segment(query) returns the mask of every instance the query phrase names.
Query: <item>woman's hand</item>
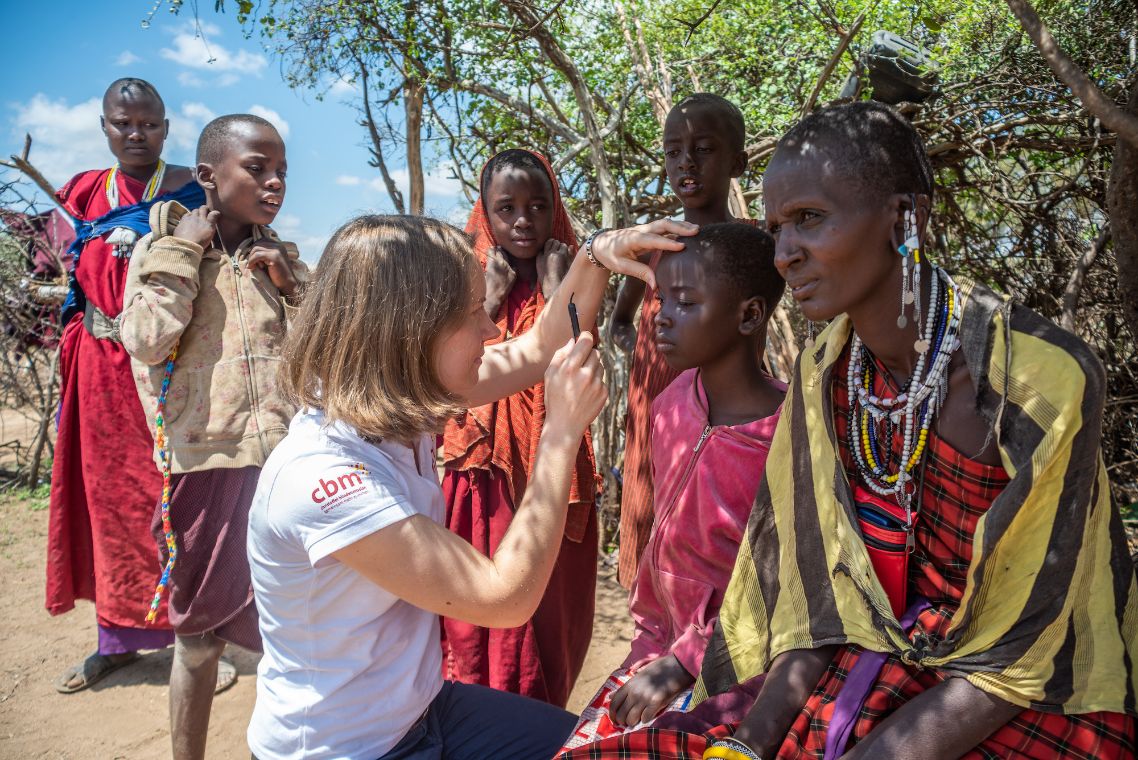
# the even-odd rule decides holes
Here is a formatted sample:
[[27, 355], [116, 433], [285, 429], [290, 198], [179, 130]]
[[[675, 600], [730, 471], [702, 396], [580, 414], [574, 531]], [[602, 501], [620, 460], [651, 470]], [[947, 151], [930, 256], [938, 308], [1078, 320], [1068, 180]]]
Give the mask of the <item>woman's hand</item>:
[[684, 242], [675, 238], [694, 235], [699, 231], [698, 226], [687, 222], [668, 220], [657, 221], [622, 229], [605, 231], [595, 237], [592, 244], [592, 253], [599, 263], [614, 272], [633, 276], [655, 287], [654, 273], [648, 265], [637, 258], [645, 252], [657, 250], [672, 252], [684, 250]]
[[674, 655], [670, 654], [657, 659], [640, 669], [614, 694], [610, 704], [609, 715], [615, 725], [634, 726], [653, 719], [674, 699], [685, 689], [693, 685], [696, 680], [682, 665]]
[[484, 305], [485, 310], [492, 320], [497, 320], [499, 310], [506, 300], [516, 280], [517, 274], [506, 258], [505, 252], [499, 246], [493, 246], [487, 252], [487, 258], [485, 270], [485, 278], [487, 289]]
[[537, 275], [543, 294], [547, 300], [557, 289], [568, 272], [572, 259], [569, 247], [561, 241], [551, 237], [546, 243], [543, 250], [537, 257], [536, 261]]
[[571, 341], [555, 353], [546, 371], [544, 379], [545, 385], [546, 417], [545, 432], [564, 431], [568, 439], [576, 444], [603, 407], [608, 395], [603, 379], [603, 372], [598, 353], [594, 351], [594, 339], [591, 333], [585, 332], [575, 341]]

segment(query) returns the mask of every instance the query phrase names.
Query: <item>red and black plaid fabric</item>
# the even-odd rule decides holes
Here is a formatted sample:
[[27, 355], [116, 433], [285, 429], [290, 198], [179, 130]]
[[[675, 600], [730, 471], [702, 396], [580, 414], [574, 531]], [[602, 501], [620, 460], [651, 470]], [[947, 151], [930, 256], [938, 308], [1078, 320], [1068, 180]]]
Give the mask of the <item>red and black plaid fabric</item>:
[[[916, 549], [909, 564], [910, 593], [926, 596], [934, 606], [920, 615], [910, 637], [944, 638], [964, 591], [977, 522], [1009, 479], [1003, 468], [980, 464], [953, 449], [933, 431], [930, 435], [915, 530]], [[964, 757], [969, 760], [1047, 758], [1116, 758], [1135, 756], [1135, 728], [1133, 718], [1111, 712], [1069, 716], [1025, 710]], [[796, 720], [778, 754], [780, 760], [822, 757], [834, 700], [861, 651], [858, 647], [842, 647]], [[851, 744], [861, 739], [903, 704], [948, 677], [941, 673], [907, 666], [898, 659], [890, 656], [864, 704], [852, 731]], [[840, 380], [833, 384], [836, 435], [849, 478], [857, 477], [845, 436], [849, 420], [848, 390]], [[898, 392], [883, 368], [877, 368], [872, 394], [892, 395]], [[836, 363], [833, 376], [844, 380], [849, 360], [848, 352]], [[894, 462], [900, 457], [899, 438], [893, 442]]]
[[648, 728], [638, 731], [608, 738], [558, 755], [557, 760], [648, 760], [700, 760], [707, 745], [715, 739], [730, 735], [731, 730], [723, 725], [703, 734], [687, 734], [678, 731]]
[[[1005, 470], [972, 461], [934, 434], [930, 433], [923, 488], [915, 530], [916, 549], [909, 566], [910, 592], [925, 596], [934, 605], [919, 616], [910, 637], [944, 638], [965, 588], [977, 521], [1009, 480]], [[1079, 715], [1064, 715], [1025, 710], [967, 754], [964, 760], [1103, 760], [1136, 756], [1135, 720], [1128, 715], [1102, 712]], [[816, 760], [822, 757], [834, 703], [848, 674], [860, 656], [860, 647], [842, 646], [795, 721], [776, 757], [780, 760]], [[856, 720], [850, 745], [863, 738], [906, 702], [947, 679], [947, 674], [905, 666], [898, 658], [889, 657]], [[650, 729], [590, 745], [562, 755], [561, 760], [612, 758], [681, 758], [700, 760], [708, 737], [728, 732], [726, 726], [701, 737]], [[849, 418], [847, 389], [844, 384], [849, 350], [834, 367], [835, 432], [849, 478], [857, 477], [845, 439]], [[898, 393], [883, 380], [887, 372], [875, 372], [874, 395]], [[895, 440], [893, 457], [900, 458], [900, 448]]]

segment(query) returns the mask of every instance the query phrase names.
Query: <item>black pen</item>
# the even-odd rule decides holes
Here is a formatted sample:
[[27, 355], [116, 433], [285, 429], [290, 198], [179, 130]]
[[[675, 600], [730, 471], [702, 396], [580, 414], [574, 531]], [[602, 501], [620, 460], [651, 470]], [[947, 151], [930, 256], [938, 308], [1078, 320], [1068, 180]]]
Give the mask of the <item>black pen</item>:
[[576, 294], [571, 294], [569, 301], [568, 308], [569, 316], [571, 324], [574, 340], [579, 339], [581, 332], [576, 306], [573, 302], [573, 296]]

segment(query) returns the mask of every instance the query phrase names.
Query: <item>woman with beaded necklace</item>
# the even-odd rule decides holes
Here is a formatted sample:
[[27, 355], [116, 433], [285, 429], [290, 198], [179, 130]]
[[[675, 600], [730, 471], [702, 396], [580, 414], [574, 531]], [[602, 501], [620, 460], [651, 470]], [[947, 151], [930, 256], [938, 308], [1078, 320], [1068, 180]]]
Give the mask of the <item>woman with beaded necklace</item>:
[[912, 126], [893, 109], [873, 102], [825, 108], [805, 118], [781, 139], [764, 178], [765, 217], [777, 242], [775, 263], [807, 319], [832, 322], [799, 357], [748, 529], [696, 687], [696, 700], [763, 673], [767, 674], [753, 708], [741, 724], [698, 737], [661, 733], [623, 737], [624, 757], [785, 758], [1109, 758], [1134, 756], [1138, 589], [1117, 510], [1112, 504], [1099, 448], [1105, 379], [1102, 367], [1085, 343], [1021, 306], [931, 264], [923, 249], [933, 194], [933, 175], [925, 149]]

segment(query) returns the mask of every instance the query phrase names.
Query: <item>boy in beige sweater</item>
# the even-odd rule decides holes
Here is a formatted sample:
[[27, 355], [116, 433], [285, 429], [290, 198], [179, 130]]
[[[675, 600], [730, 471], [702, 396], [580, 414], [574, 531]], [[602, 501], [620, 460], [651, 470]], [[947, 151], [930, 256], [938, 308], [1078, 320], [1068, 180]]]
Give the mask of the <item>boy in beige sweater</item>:
[[[176, 561], [168, 568], [169, 614], [176, 636], [170, 687], [171, 733], [175, 760], [203, 758], [218, 662], [226, 641], [260, 651], [260, 639], [245, 550], [247, 517], [261, 465], [286, 432], [294, 408], [277, 390], [275, 378], [289, 310], [308, 274], [294, 244], [282, 243], [267, 226], [276, 217], [285, 196], [285, 144], [272, 124], [253, 115], [228, 115], [207, 124], [198, 142], [196, 175], [206, 194], [207, 204], [191, 213], [174, 201], [155, 205], [150, 213], [151, 233], [140, 240], [129, 265], [121, 327], [122, 343], [131, 357], [136, 385], [156, 440], [155, 460], [161, 470], [164, 456], [170, 469], [169, 527], [176, 543]], [[170, 559], [160, 513], [155, 515], [154, 532], [165, 562]], [[157, 444], [159, 410], [165, 447]], [[158, 405], [166, 382], [164, 409]]]

